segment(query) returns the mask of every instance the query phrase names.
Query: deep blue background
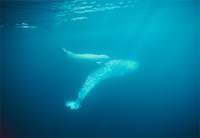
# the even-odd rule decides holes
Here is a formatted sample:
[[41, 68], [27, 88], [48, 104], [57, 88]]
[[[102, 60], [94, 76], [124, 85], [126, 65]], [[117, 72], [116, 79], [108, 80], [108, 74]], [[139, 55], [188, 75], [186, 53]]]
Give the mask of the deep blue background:
[[[144, 137], [199, 137], [199, 131], [199, 30], [199, 21], [200, 17], [198, 0], [179, 0], [171, 1], [167, 0], [159, 1], [144, 1], [103, 0], [84, 3], [86, 1], [65, 1], [49, 2], [45, 1], [39, 2], [22, 2], [18, 1], [12, 2], [0, 2], [1, 6], [1, 79], [1, 136], [8, 137], [41, 137], [45, 136], [50, 137], [135, 137], [143, 136]], [[111, 78], [101, 82], [95, 87], [82, 103], [82, 108], [78, 110], [73, 111], [65, 107], [65, 101], [75, 99], [85, 79], [90, 72], [98, 67], [97, 65], [89, 65], [82, 63], [75, 63], [69, 60], [60, 49], [61, 46], [74, 52], [79, 53], [108, 54], [112, 59], [137, 59], [140, 63], [140, 68], [130, 76], [115, 78]], [[100, 8], [105, 10], [82, 13], [75, 13], [75, 8], [79, 7], [92, 6], [87, 9]], [[77, 19], [77, 17], [85, 17], [82, 19]]]

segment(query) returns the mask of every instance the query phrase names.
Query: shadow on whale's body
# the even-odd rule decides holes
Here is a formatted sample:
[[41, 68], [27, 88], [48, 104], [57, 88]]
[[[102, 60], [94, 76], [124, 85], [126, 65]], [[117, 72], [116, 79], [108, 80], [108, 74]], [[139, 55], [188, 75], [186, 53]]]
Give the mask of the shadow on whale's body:
[[[81, 106], [80, 104], [89, 92], [101, 81], [108, 78], [119, 76], [123, 76], [133, 72], [134, 71], [139, 67], [139, 63], [137, 61], [123, 60], [111, 60], [103, 64], [103, 66], [99, 68], [94, 71], [87, 77], [85, 82], [80, 91], [79, 92], [77, 99], [74, 101], [67, 101], [65, 105], [71, 109], [75, 110], [80, 108]], [[84, 55], [83, 53], [81, 56], [85, 56]], [[88, 54], [84, 54], [86, 55], [90, 55]], [[95, 58], [95, 62], [97, 61]], [[66, 52], [65, 50], [62, 51]], [[86, 58], [88, 58], [87, 56]]]

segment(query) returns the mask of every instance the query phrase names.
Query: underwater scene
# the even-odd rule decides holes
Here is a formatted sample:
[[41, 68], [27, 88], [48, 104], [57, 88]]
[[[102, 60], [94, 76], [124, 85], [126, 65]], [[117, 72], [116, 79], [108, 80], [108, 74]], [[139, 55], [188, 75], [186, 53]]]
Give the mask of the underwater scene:
[[157, 138], [166, 137], [178, 137], [191, 138], [200, 136], [200, 111], [199, 93], [200, 89], [200, 38], [200, 0], [194, 0], [48, 0], [0, 0], [0, 35], [1, 57], [1, 137], [67, 137], [117, 137], [130, 138], [147, 137]]

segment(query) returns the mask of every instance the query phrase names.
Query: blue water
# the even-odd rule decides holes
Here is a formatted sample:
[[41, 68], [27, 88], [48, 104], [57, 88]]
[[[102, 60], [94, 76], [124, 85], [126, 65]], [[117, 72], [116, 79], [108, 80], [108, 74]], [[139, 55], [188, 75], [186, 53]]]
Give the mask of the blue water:
[[[155, 0], [98, 0], [94, 1], [84, 0], [64, 1], [0, 1], [1, 15], [0, 27], [1, 49], [1, 136], [4, 137], [199, 137], [199, 80], [200, 76], [199, 71], [199, 32], [200, 4], [198, 0], [165, 0], [161, 1]], [[140, 62], [140, 67], [132, 74], [122, 77], [110, 78], [99, 83], [88, 95], [82, 103], [82, 107], [76, 111], [71, 110], [65, 106], [66, 100], [72, 100], [76, 98], [80, 89], [89, 73], [99, 67], [97, 65], [75, 62], [69, 59], [60, 49], [60, 46], [77, 53], [108, 54], [111, 59], [131, 60], [135, 59]]]

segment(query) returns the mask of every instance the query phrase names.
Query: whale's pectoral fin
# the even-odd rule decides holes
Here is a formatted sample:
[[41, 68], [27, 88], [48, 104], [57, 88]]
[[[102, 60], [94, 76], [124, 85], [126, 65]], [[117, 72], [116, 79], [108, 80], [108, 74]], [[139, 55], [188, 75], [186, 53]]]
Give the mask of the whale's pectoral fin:
[[99, 61], [95, 63], [100, 64], [103, 63]]
[[81, 107], [80, 102], [74, 101], [67, 101], [65, 105], [70, 108], [70, 109], [75, 110], [79, 109]]

